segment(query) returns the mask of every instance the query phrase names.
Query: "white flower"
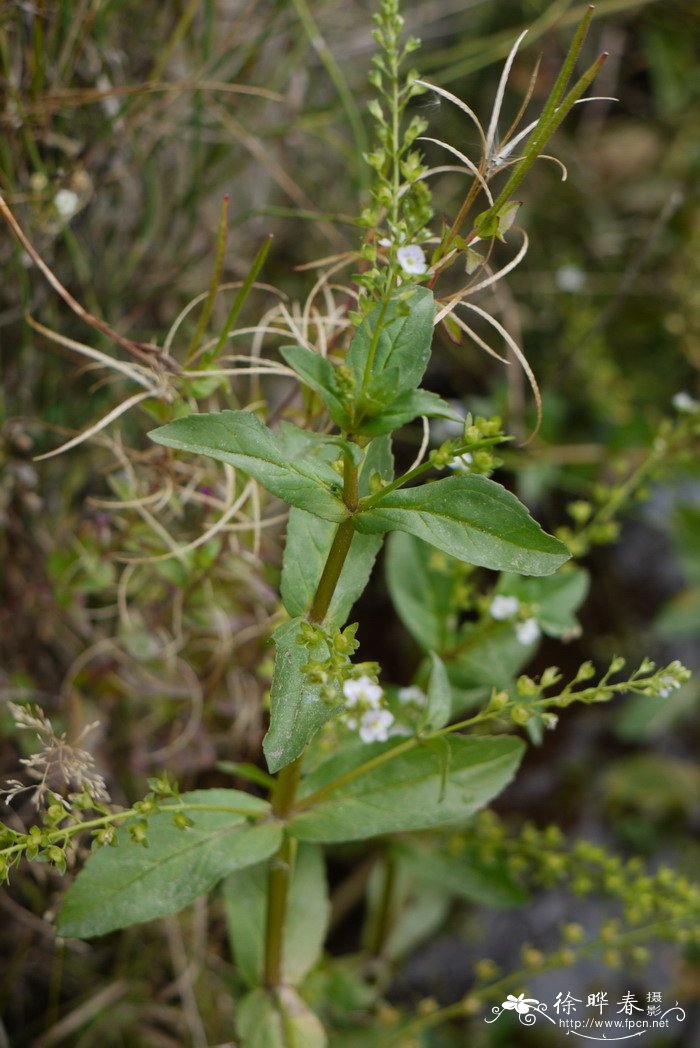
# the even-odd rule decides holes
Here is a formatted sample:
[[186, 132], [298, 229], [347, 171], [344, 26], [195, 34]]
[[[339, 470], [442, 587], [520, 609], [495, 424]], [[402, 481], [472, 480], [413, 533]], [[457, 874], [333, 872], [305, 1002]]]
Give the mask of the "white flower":
[[426, 273], [428, 268], [424, 252], [418, 245], [406, 245], [398, 248], [397, 253], [397, 259], [404, 272], [415, 275], [420, 275]]
[[511, 994], [508, 995], [506, 1001], [502, 1002], [501, 1008], [508, 1010], [514, 1010], [519, 1014], [525, 1014], [529, 1012], [531, 1006], [540, 1003], [534, 999], [526, 999], [524, 992], [517, 997]]
[[382, 709], [377, 710], [369, 710], [363, 714], [360, 723], [359, 733], [360, 737], [364, 743], [370, 743], [376, 741], [382, 742], [387, 741], [389, 734], [389, 729], [394, 722], [394, 718], [390, 711]]
[[562, 291], [572, 293], [580, 291], [583, 287], [586, 280], [586, 276], [583, 270], [578, 266], [569, 264], [559, 267], [555, 273], [555, 282], [558, 288]]
[[546, 729], [551, 730], [555, 729], [559, 721], [559, 717], [555, 714], [548, 712], [542, 713], [542, 721]]
[[77, 212], [79, 205], [79, 197], [73, 190], [67, 189], [61, 189], [56, 194], [53, 201], [54, 206], [60, 215], [65, 219], [69, 219]]
[[528, 645], [533, 643], [539, 639], [540, 635], [540, 630], [537, 622], [534, 618], [530, 618], [522, 622], [516, 624], [515, 629], [518, 642], [522, 645]]
[[358, 679], [344, 681], [343, 692], [348, 707], [354, 707], [359, 705], [366, 706], [372, 709], [378, 710], [384, 690], [367, 676], [363, 676]]
[[509, 619], [516, 615], [519, 609], [520, 605], [519, 599], [514, 596], [496, 595], [492, 600], [489, 608], [489, 612], [492, 618], [501, 621]]
[[427, 695], [422, 689], [416, 686], [411, 686], [398, 689], [398, 699], [403, 704], [412, 704], [423, 708], [427, 702]]
[[681, 687], [681, 683], [675, 678], [669, 675], [660, 677], [657, 683], [658, 690], [657, 693], [660, 698], [667, 698], [671, 695], [672, 691]]
[[674, 395], [672, 399], [672, 404], [677, 411], [688, 413], [694, 413], [700, 409], [700, 402], [696, 400], [686, 392], [682, 391]]
[[470, 466], [473, 461], [472, 453], [466, 452], [461, 455], [455, 457], [448, 464], [448, 468], [458, 472], [468, 473], [470, 470]]

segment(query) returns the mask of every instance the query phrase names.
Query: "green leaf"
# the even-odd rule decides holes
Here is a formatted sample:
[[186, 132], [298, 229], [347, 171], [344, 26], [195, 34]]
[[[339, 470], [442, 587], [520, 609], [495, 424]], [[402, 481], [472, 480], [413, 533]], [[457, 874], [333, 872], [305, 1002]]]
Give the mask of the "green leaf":
[[508, 622], [489, 622], [486, 627], [469, 623], [464, 627], [453, 650], [444, 654], [449, 677], [452, 685], [453, 704], [452, 717], [488, 696], [494, 688], [507, 690], [512, 687], [515, 675], [527, 664], [531, 657], [531, 648], [518, 642], [512, 623]]
[[266, 803], [236, 790], [198, 790], [181, 796], [185, 813], [195, 824], [186, 829], [178, 829], [173, 823], [173, 815], [164, 810], [148, 819], [148, 848], [133, 842], [125, 830], [120, 830], [116, 847], [104, 846], [93, 852], [67, 893], [58, 919], [58, 932], [65, 937], [88, 938], [130, 925], [177, 912], [197, 897], [207, 892], [229, 872], [259, 862], [278, 850], [281, 838], [281, 827], [271, 822], [251, 825], [241, 809], [258, 816], [270, 809]]
[[313, 806], [293, 817], [287, 830], [302, 841], [337, 842], [363, 839], [385, 833], [400, 832], [462, 822], [500, 793], [511, 780], [522, 758], [524, 744], [516, 737], [478, 737], [445, 736], [449, 751], [449, 772], [442, 790], [440, 762], [427, 746], [418, 744], [359, 774], [366, 762], [391, 753], [397, 746], [396, 742], [351, 747], [324, 763], [304, 780], [300, 796], [309, 798], [342, 777], [337, 787], [320, 794]]
[[319, 395], [334, 422], [342, 429], [347, 431], [350, 427], [350, 419], [338, 388], [334, 366], [328, 359], [305, 347], [293, 345], [280, 347], [280, 353], [287, 364], [301, 377], [303, 381]]
[[453, 849], [438, 848], [435, 841], [424, 842], [419, 840], [402, 840], [395, 847], [402, 866], [411, 872], [416, 879], [439, 890], [443, 896], [465, 899], [483, 905], [493, 907], [515, 907], [526, 901], [527, 895], [522, 887], [509, 872], [506, 859], [498, 856], [486, 860], [480, 848], [464, 844], [456, 854]]
[[166, 446], [208, 456], [233, 465], [257, 480], [273, 494], [289, 503], [332, 521], [339, 522], [348, 515], [341, 498], [339, 477], [327, 463], [318, 458], [295, 458], [285, 453], [283, 441], [251, 413], [243, 411], [223, 411], [215, 413], [192, 415], [178, 419], [149, 433], [152, 440]]
[[[281, 594], [284, 605], [289, 614], [299, 616], [306, 614], [310, 609], [331, 545], [336, 528], [327, 521], [299, 509], [292, 509], [289, 514], [281, 583]], [[381, 536], [355, 533], [349, 551], [324, 621], [327, 626], [338, 627], [345, 623], [352, 607], [367, 585], [375, 559], [383, 540]]]
[[320, 698], [321, 684], [310, 681], [302, 669], [311, 659], [324, 659], [328, 657], [327, 647], [323, 641], [307, 647], [298, 642], [301, 618], [295, 618], [279, 627], [273, 636], [276, 651], [270, 700], [270, 725], [262, 743], [269, 771], [274, 774], [297, 757], [320, 727], [334, 714], [334, 708]]
[[404, 532], [395, 532], [389, 536], [385, 561], [387, 584], [394, 607], [405, 626], [424, 649], [440, 651], [450, 643], [456, 624], [456, 619], [453, 604], [455, 562], [414, 536]]
[[[288, 899], [282, 961], [284, 983], [297, 986], [320, 958], [327, 930], [330, 909], [323, 854], [318, 846], [302, 843], [297, 849]], [[246, 982], [251, 986], [259, 985], [263, 966], [268, 863], [234, 873], [225, 880], [223, 888], [229, 934], [237, 966]]]
[[565, 544], [544, 532], [514, 495], [496, 483], [481, 476], [451, 477], [413, 488], [400, 488], [383, 495], [369, 508], [357, 514], [353, 522], [358, 531], [366, 534], [400, 529], [414, 535], [460, 560], [484, 567], [530, 575], [549, 575], [571, 557]]
[[503, 574], [495, 590], [499, 594], [516, 596], [521, 602], [536, 605], [535, 617], [543, 631], [550, 636], [559, 638], [569, 633], [578, 631], [578, 624], [575, 613], [586, 598], [590, 581], [588, 572], [581, 568], [568, 568], [551, 576], [540, 578], [525, 578]]
[[393, 847], [388, 851], [387, 858], [391, 864], [391, 906], [393, 919], [388, 927], [382, 925], [386, 920], [386, 898], [385, 894], [388, 871], [384, 863], [376, 863], [369, 877], [366, 894], [367, 917], [362, 940], [370, 950], [377, 941], [377, 931], [381, 931], [381, 958], [394, 962], [414, 952], [421, 943], [435, 936], [447, 916], [451, 901], [448, 895], [418, 880], [403, 859], [401, 852]]
[[[284, 605], [290, 615], [299, 616], [306, 614], [311, 607], [336, 529], [332, 523], [298, 509], [291, 509], [288, 521], [281, 582], [281, 594]], [[329, 627], [340, 627], [345, 623], [352, 607], [367, 585], [375, 559], [383, 540], [381, 536], [355, 533], [350, 549], [334, 592], [325, 621]], [[386, 437], [372, 441], [368, 448], [359, 475], [359, 495], [368, 494], [371, 474], [376, 474], [389, 482], [394, 474], [390, 440]]]
[[274, 991], [261, 988], [254, 989], [241, 1000], [237, 1009], [236, 1022], [237, 1032], [241, 1040], [240, 1048], [326, 1048], [327, 1039], [320, 1021], [291, 987], [282, 987]]
[[[376, 415], [396, 396], [419, 385], [427, 366], [433, 334], [434, 300], [429, 288], [406, 286], [395, 292], [386, 307], [379, 305], [368, 314], [355, 333], [346, 356], [346, 363], [353, 375], [358, 396], [362, 394], [356, 415]], [[385, 375], [392, 372], [390, 382], [385, 382]]]
[[[281, 449], [288, 460], [295, 461], [300, 457], [312, 461], [319, 461], [324, 465], [338, 461], [341, 452], [350, 458], [356, 466], [360, 466], [364, 458], [363, 450], [355, 443], [344, 439], [336, 434], [327, 434], [303, 429], [286, 421], [282, 421], [277, 439]], [[334, 469], [334, 480], [338, 481], [339, 475]]]
[[430, 652], [431, 666], [427, 690], [427, 702], [420, 728], [425, 731], [437, 731], [445, 725], [451, 717], [452, 707], [452, 700], [450, 684], [445, 665], [435, 652]]
[[420, 416], [444, 418], [463, 424], [463, 418], [452, 409], [449, 404], [436, 394], [425, 390], [408, 390], [390, 402], [382, 411], [357, 427], [357, 432], [366, 435], [376, 435], [390, 432]]

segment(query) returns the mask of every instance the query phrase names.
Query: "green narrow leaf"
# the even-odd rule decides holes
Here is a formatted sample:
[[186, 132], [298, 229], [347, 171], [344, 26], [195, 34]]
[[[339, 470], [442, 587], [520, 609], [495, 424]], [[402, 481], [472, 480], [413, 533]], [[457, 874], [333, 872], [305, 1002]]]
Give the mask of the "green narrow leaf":
[[334, 422], [342, 429], [347, 431], [350, 427], [350, 420], [340, 395], [333, 364], [318, 353], [301, 346], [292, 345], [280, 347], [280, 353], [283, 358], [309, 387], [318, 393]]
[[548, 577], [536, 578], [526, 578], [505, 574], [501, 578], [496, 589], [497, 593], [516, 597], [523, 603], [534, 605], [536, 609], [534, 616], [543, 631], [550, 636], [558, 638], [579, 628], [575, 613], [584, 601], [588, 592], [590, 580], [588, 572], [580, 567], [566, 569]]
[[420, 839], [406, 839], [396, 843], [395, 848], [402, 865], [418, 880], [439, 890], [442, 896], [465, 899], [488, 907], [508, 908], [522, 905], [527, 899], [527, 894], [510, 872], [505, 858], [498, 856], [486, 860], [479, 849], [464, 843], [457, 853], [436, 848], [434, 842], [425, 842]]
[[[309, 844], [300, 844], [296, 854], [289, 893], [282, 962], [284, 982], [292, 986], [299, 985], [321, 956], [328, 925], [330, 909], [322, 848]], [[230, 940], [237, 965], [245, 981], [251, 986], [259, 985], [263, 965], [268, 863], [234, 873], [225, 880], [223, 889]]]
[[269, 252], [273, 238], [268, 235], [256, 254], [252, 264], [233, 302], [216, 344], [210, 352], [203, 357], [200, 364], [200, 368], [208, 368], [217, 360], [223, 349], [229, 334], [232, 329]]
[[420, 726], [421, 730], [436, 731], [445, 726], [451, 717], [452, 709], [452, 700], [450, 684], [445, 665], [435, 652], [430, 652], [431, 666], [427, 690], [427, 703], [422, 721]]
[[[382, 958], [394, 962], [414, 952], [420, 944], [435, 935], [447, 916], [451, 901], [448, 895], [419, 880], [412, 873], [398, 848], [390, 847], [387, 857], [393, 866], [391, 891], [393, 920], [383, 929], [381, 951]], [[377, 924], [383, 920], [382, 913], [385, 903], [386, 870], [382, 864], [377, 863], [371, 872], [366, 891], [367, 907], [366, 932], [363, 938], [370, 948], [376, 941]]]
[[[335, 525], [294, 507], [289, 513], [281, 582], [281, 594], [284, 605], [290, 616], [305, 615], [311, 607], [335, 532]], [[377, 554], [383, 542], [383, 536], [356, 533], [333, 595], [325, 621], [329, 627], [340, 627], [345, 623], [352, 607], [367, 585]], [[388, 482], [393, 478], [393, 461], [390, 438], [385, 437], [372, 441], [367, 450], [359, 478], [359, 492], [361, 496], [368, 494], [371, 474], [376, 474]]]
[[[310, 609], [335, 531], [335, 525], [302, 510], [294, 508], [289, 513], [281, 585], [281, 594], [284, 605], [289, 614], [297, 616], [306, 614]], [[382, 544], [382, 536], [355, 533], [350, 549], [334, 592], [325, 620], [326, 626], [339, 627], [345, 623], [352, 607], [367, 585], [376, 556]]]
[[437, 394], [420, 389], [407, 391], [389, 402], [387, 407], [379, 413], [357, 427], [357, 432], [364, 435], [375, 435], [391, 432], [420, 416], [432, 418], [445, 418], [463, 424], [463, 418], [459, 415]]
[[303, 646], [299, 642], [301, 618], [295, 618], [279, 627], [273, 636], [276, 652], [270, 698], [270, 725], [263, 741], [263, 749], [270, 773], [274, 774], [297, 757], [320, 727], [333, 715], [335, 709], [321, 698], [321, 684], [310, 682], [302, 668], [312, 659], [325, 659], [328, 655], [327, 646], [321, 641], [315, 645]]
[[487, 622], [485, 627], [469, 623], [462, 630], [452, 650], [443, 654], [452, 686], [453, 704], [452, 716], [488, 697], [493, 688], [507, 690], [512, 687], [515, 676], [531, 659], [531, 648], [518, 642], [513, 626], [510, 622]]
[[271, 822], [251, 825], [239, 809], [248, 808], [253, 816], [269, 811], [269, 805], [240, 791], [216, 789], [197, 791], [180, 796], [193, 825], [185, 830], [174, 826], [172, 814], [164, 811], [151, 816], [148, 821], [148, 847], [132, 842], [126, 829], [120, 829], [116, 846], [106, 846], [93, 851], [67, 893], [58, 920], [58, 932], [65, 937], [88, 938], [130, 925], [177, 912], [234, 870], [260, 862], [278, 849], [281, 839], [281, 827]]
[[[394, 742], [352, 747], [327, 761], [303, 780], [301, 796], [309, 798], [319, 792], [317, 803], [292, 818], [287, 830], [301, 840], [320, 842], [360, 840], [380, 834], [416, 830], [462, 822], [498, 795], [512, 779], [524, 752], [524, 745], [519, 738], [504, 736], [495, 738], [448, 736], [449, 768], [446, 783], [441, 797], [441, 770], [435, 754], [428, 747], [418, 744], [357, 775], [358, 770], [369, 760], [388, 753], [398, 745]], [[341, 776], [346, 777], [337, 789], [320, 794]]]
[[348, 515], [340, 496], [339, 477], [327, 463], [318, 458], [291, 458], [285, 454], [279, 438], [255, 416], [246, 411], [223, 411], [193, 415], [178, 419], [149, 433], [152, 440], [166, 446], [208, 456], [233, 465], [257, 480], [273, 494], [292, 505], [301, 507], [328, 520], [339, 522]]
[[453, 603], [455, 562], [425, 542], [406, 532], [397, 531], [389, 536], [385, 561], [387, 583], [392, 602], [403, 624], [424, 649], [440, 651], [450, 644], [457, 623]]
[[[428, 363], [433, 332], [434, 300], [429, 288], [406, 286], [395, 292], [387, 306], [381, 305], [372, 310], [359, 326], [351, 342], [346, 359], [355, 381], [356, 396], [363, 395], [357, 409], [355, 423], [359, 422], [359, 416], [377, 414], [400, 394], [419, 385]], [[389, 382], [384, 381], [387, 373], [391, 373]]]
[[229, 202], [230, 198], [227, 193], [223, 199], [217, 235], [215, 258], [213, 270], [208, 291], [197, 326], [185, 353], [185, 366], [189, 367], [192, 357], [199, 346], [207, 326], [219, 288], [225, 259]]
[[530, 575], [549, 575], [571, 557], [565, 544], [544, 532], [514, 495], [493, 481], [480, 476], [447, 478], [414, 488], [400, 488], [380, 497], [373, 505], [355, 516], [354, 525], [362, 534], [398, 530], [412, 534], [462, 561], [488, 568]]

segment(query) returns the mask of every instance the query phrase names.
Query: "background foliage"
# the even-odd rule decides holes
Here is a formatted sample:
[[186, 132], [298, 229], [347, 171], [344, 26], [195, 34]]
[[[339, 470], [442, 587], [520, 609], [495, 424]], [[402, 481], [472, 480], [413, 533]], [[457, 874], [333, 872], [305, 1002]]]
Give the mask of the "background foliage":
[[[214, 261], [222, 196], [230, 194], [225, 281], [241, 281], [268, 233], [275, 237], [259, 281], [285, 290], [284, 308], [298, 325], [314, 272], [294, 268], [356, 245], [352, 217], [363, 188], [370, 11], [365, 3], [206, 2], [167, 4], [59, 0], [53, 5], [5, 4], [0, 14], [2, 192], [55, 274], [86, 307], [128, 337], [161, 343], [187, 303], [207, 290]], [[228, 762], [246, 762], [259, 752], [270, 673], [268, 638], [277, 620], [283, 507], [250, 491], [222, 527], [216, 524], [238, 496], [212, 464], [167, 477], [162, 450], [145, 441], [154, 417], [138, 407], [88, 443], [55, 459], [32, 461], [104, 416], [129, 395], [122, 377], [86, 367], [66, 338], [115, 351], [67, 310], [6, 232], [1, 238], [0, 335], [3, 363], [1, 688], [6, 700], [39, 702], [57, 728], [74, 734], [99, 719], [87, 742], [115, 800], [126, 804], [143, 795], [147, 778], [165, 765], [184, 789], [237, 784]], [[700, 557], [697, 462], [677, 430], [676, 392], [700, 393], [699, 78], [693, 55], [700, 17], [691, 0], [643, 3], [600, 2], [588, 54], [611, 52], [595, 91], [620, 100], [583, 107], [557, 136], [556, 151], [570, 171], [567, 183], [545, 164], [523, 189], [523, 216], [532, 244], [526, 265], [493, 291], [502, 321], [521, 339], [544, 393], [544, 425], [536, 444], [504, 454], [508, 481], [548, 528], [576, 528], [592, 578], [579, 636], [545, 641], [528, 673], [556, 662], [568, 678], [585, 658], [605, 666], [613, 654], [700, 666]], [[199, 902], [181, 916], [85, 944], [56, 942], [42, 917], [56, 908], [63, 883], [45, 867], [21, 873], [2, 898], [0, 1005], [12, 1045], [201, 1045], [205, 1028], [229, 1039], [232, 977], [224, 910]], [[513, 834], [530, 818], [540, 829], [555, 821], [572, 841], [585, 836], [691, 873], [698, 865], [697, 681], [663, 702], [630, 697], [613, 708], [571, 710], [529, 761], [498, 809]], [[573, 902], [541, 874], [532, 900], [519, 912], [497, 910], [514, 886], [449, 887], [450, 871], [417, 888], [406, 871], [422, 857], [402, 857], [408, 923], [403, 942], [380, 936], [388, 999], [452, 1001], [469, 990], [473, 961], [490, 955], [506, 974], [522, 965], [521, 949], [560, 949], [560, 922], [571, 920]], [[480, 114], [489, 113], [502, 60], [521, 27], [532, 26], [515, 65], [505, 121], [515, 114], [538, 52], [545, 54], [538, 91], [544, 96], [582, 7], [574, 3], [417, 1], [406, 6], [407, 26], [424, 40], [415, 60], [423, 75], [465, 97]], [[430, 388], [482, 414], [502, 413], [510, 432], [526, 435], [535, 415], [516, 368], [505, 369], [471, 344], [442, 339], [431, 363]], [[408, 684], [418, 660], [414, 641], [393, 612], [381, 569], [358, 608], [364, 658], [380, 660], [390, 679]], [[332, 856], [331, 951], [358, 949], [365, 883], [377, 895], [368, 852], [345, 847]], [[265, 397], [273, 412], [290, 406], [302, 421], [310, 408], [288, 377], [240, 373], [230, 386], [231, 408]], [[656, 956], [636, 985], [662, 984], [691, 1007], [700, 993], [694, 949]], [[470, 128], [445, 106], [424, 95], [413, 104], [437, 136], [469, 145]], [[32, 739], [15, 731], [3, 702], [2, 779], [14, 778]], [[361, 1009], [352, 979], [330, 969], [318, 973], [318, 998]], [[252, 326], [279, 298], [264, 286], [252, 293], [241, 319]], [[196, 310], [183, 319], [172, 344], [181, 361], [196, 330]], [[545, 989], [591, 978], [585, 967], [555, 970]], [[407, 428], [396, 455], [410, 464], [421, 434]], [[253, 330], [229, 351], [258, 356], [262, 333]], [[212, 331], [225, 324], [231, 292], [214, 303]], [[458, 199], [461, 186], [446, 175], [438, 199]], [[580, 504], [590, 499], [600, 507], [591, 527]], [[497, 1035], [474, 1023], [475, 1045]], [[576, 920], [606, 916], [604, 901]], [[17, 818], [31, 820], [31, 805], [18, 800]], [[429, 1044], [460, 1043], [448, 1029]], [[189, 390], [201, 405], [215, 391]]]

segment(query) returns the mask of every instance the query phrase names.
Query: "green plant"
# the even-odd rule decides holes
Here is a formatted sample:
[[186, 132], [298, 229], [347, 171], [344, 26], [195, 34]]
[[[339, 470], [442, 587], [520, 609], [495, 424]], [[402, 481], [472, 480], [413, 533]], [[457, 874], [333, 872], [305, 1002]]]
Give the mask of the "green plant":
[[[491, 196], [489, 182], [506, 166], [506, 139], [494, 145], [500, 93], [479, 166], [465, 166], [473, 181], [453, 225], [433, 239], [426, 167], [412, 146], [425, 128], [421, 119], [400, 123], [412, 96], [430, 88], [399, 68], [413, 44], [401, 47], [397, 4], [384, 0], [377, 20], [380, 52], [373, 81], [381, 96], [369, 111], [377, 124], [377, 145], [367, 158], [375, 174], [372, 203], [360, 219], [366, 231], [362, 250], [347, 257], [360, 271], [346, 293], [357, 306], [351, 313], [307, 322], [307, 338], [279, 350], [286, 364], [306, 387], [306, 426], [283, 420], [276, 431], [260, 420], [255, 408], [189, 414], [191, 402], [221, 394], [221, 351], [266, 255], [262, 248], [217, 337], [201, 344], [221, 276], [218, 261], [201, 317], [184, 353], [184, 376], [168, 355], [138, 400], [163, 424], [151, 437], [166, 448], [207, 456], [233, 468], [238, 492], [241, 473], [291, 506], [280, 586], [286, 615], [274, 633], [276, 656], [270, 692], [270, 723], [263, 745], [268, 771], [237, 765], [233, 774], [249, 778], [266, 796], [219, 788], [181, 793], [165, 774], [154, 778], [145, 799], [119, 810], [108, 804], [87, 755], [68, 744], [38, 712], [15, 709], [19, 727], [40, 732], [46, 769], [62, 769], [70, 791], [64, 798], [39, 779], [48, 800], [42, 824], [25, 833], [6, 828], [2, 839], [5, 873], [24, 856], [65, 868], [78, 836], [90, 830], [97, 846], [66, 898], [58, 922], [63, 936], [90, 937], [176, 911], [222, 882], [236, 964], [249, 991], [238, 1007], [238, 1030], [244, 1045], [323, 1044], [323, 1027], [304, 1001], [305, 983], [323, 944], [327, 911], [321, 846], [462, 825], [498, 795], [516, 773], [524, 748], [518, 728], [535, 741], [556, 724], [556, 711], [574, 702], [597, 703], [627, 691], [658, 698], [685, 682], [688, 673], [676, 662], [659, 670], [647, 660], [625, 680], [613, 681], [620, 659], [593, 685], [594, 668], [585, 662], [567, 685], [554, 666], [535, 679], [519, 674], [543, 631], [557, 638], [576, 631], [575, 613], [586, 591], [586, 573], [568, 566], [571, 548], [542, 530], [515, 496], [489, 478], [505, 438], [499, 418], [462, 418], [436, 394], [422, 388], [436, 319], [472, 331], [455, 313], [476, 288], [491, 285], [513, 262], [492, 273], [491, 257], [512, 229], [517, 207], [510, 194], [541, 154], [547, 140], [596, 74], [598, 61], [566, 92], [590, 15], [586, 15], [544, 110], [499, 195]], [[385, 534], [390, 532], [389, 583], [398, 613], [426, 652], [409, 688], [380, 687], [376, 664], [355, 661], [357, 625], [344, 625], [366, 583]], [[390, 435], [418, 417], [444, 419], [456, 434], [395, 478]], [[381, 953], [388, 937], [394, 867], [389, 854], [369, 952]], [[438, 282], [459, 261], [474, 278], [461, 292], [437, 296]], [[476, 869], [494, 827], [484, 820], [474, 820], [471, 861]], [[661, 920], [681, 921], [698, 900], [678, 889]], [[435, 1014], [388, 1034], [390, 1042], [451, 1017]], [[563, 869], [552, 834], [546, 854], [553, 877]], [[351, 989], [374, 1005], [369, 979], [355, 979]], [[494, 588], [485, 587], [474, 567], [502, 572]], [[503, 328], [479, 307], [468, 305], [512, 345]], [[121, 343], [135, 354], [153, 352], [150, 346]], [[470, 217], [481, 191], [489, 206]], [[168, 470], [183, 460], [167, 455]], [[432, 478], [449, 467], [454, 476]]]

